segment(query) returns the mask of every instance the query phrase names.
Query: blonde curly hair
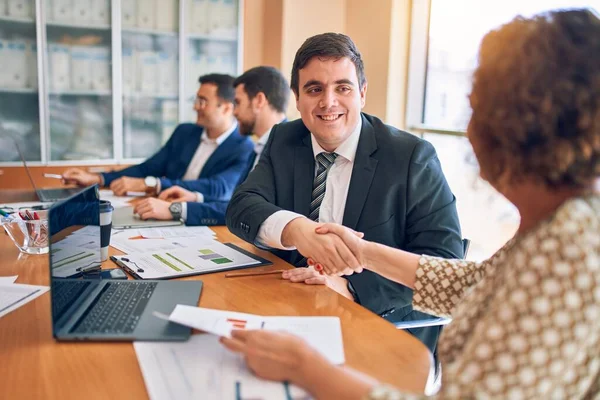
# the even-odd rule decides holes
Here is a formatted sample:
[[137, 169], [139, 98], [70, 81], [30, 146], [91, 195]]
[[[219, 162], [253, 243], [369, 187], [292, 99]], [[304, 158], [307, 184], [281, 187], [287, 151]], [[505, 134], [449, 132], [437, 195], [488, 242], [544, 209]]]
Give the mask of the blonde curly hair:
[[579, 187], [587, 185], [600, 175], [600, 19], [588, 9], [554, 11], [538, 15], [530, 19], [519, 17], [486, 35], [481, 44], [479, 55], [479, 65], [475, 72], [470, 100], [473, 112], [468, 131], [469, 136], [477, 142], [478, 158], [483, 177], [492, 182], [505, 175], [512, 182], [533, 179], [550, 187]]

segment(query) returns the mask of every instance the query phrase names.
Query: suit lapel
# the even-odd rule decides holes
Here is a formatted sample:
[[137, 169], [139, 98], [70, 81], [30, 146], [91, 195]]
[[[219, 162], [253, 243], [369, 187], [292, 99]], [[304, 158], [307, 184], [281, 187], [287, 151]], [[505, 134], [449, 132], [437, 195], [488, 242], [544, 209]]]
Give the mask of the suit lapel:
[[231, 149], [234, 144], [237, 137], [237, 128], [225, 141], [218, 146], [208, 159], [203, 167], [201, 171], [200, 176], [209, 176], [214, 174], [212, 169], [218, 166], [220, 171], [224, 167], [220, 164], [223, 158], [231, 157]]
[[310, 211], [310, 207], [312, 188], [312, 184], [314, 173], [314, 158], [311, 143], [310, 133], [306, 129], [306, 135], [304, 135], [300, 144], [295, 148], [294, 163], [294, 211], [303, 215], [308, 216]]
[[363, 116], [361, 132], [354, 162], [343, 219], [343, 225], [355, 230], [369, 192], [372, 181], [374, 177], [378, 160], [370, 156], [377, 150], [377, 144], [373, 127]]

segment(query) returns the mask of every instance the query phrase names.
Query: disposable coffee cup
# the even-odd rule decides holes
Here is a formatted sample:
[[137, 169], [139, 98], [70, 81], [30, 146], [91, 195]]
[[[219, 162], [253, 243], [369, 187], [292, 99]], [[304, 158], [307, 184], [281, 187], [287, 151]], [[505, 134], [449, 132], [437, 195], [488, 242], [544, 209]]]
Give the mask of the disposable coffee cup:
[[114, 208], [109, 201], [104, 200], [100, 200], [100, 226], [101, 238], [100, 242], [101, 246], [101, 261], [106, 261], [108, 258], [108, 248], [110, 244], [110, 240], [112, 225], [112, 217]]

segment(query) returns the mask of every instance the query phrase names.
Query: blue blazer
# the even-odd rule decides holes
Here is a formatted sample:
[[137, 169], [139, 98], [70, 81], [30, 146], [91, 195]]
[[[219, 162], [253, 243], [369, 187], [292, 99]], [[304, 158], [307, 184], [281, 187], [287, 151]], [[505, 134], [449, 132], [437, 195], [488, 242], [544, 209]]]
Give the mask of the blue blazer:
[[241, 135], [237, 129], [215, 150], [202, 169], [197, 180], [189, 181], [181, 180], [187, 169], [201, 141], [203, 127], [195, 124], [185, 123], [178, 126], [164, 146], [155, 154], [141, 164], [129, 167], [117, 172], [103, 173], [104, 181], [107, 186], [114, 180], [123, 176], [142, 178], [148, 176], [155, 176], [160, 178], [161, 190], [177, 185], [187, 189], [200, 192], [208, 199], [221, 200], [229, 200], [240, 177], [246, 171], [248, 159], [253, 152], [253, 144], [250, 139]]
[[[205, 225], [209, 226], [216, 225], [225, 225], [225, 214], [229, 201], [227, 200], [212, 199], [205, 196], [204, 202], [187, 202], [187, 212], [186, 225], [190, 226]], [[247, 161], [246, 166], [239, 179], [238, 185], [244, 182], [248, 175], [251, 171], [257, 154], [253, 151]], [[185, 181], [184, 183], [191, 182], [189, 181]]]

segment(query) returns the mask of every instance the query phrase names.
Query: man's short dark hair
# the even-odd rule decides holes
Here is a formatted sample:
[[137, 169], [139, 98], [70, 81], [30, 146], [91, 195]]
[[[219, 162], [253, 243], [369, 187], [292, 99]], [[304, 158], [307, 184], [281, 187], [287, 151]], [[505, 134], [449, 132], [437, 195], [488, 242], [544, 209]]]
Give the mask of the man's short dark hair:
[[271, 107], [275, 110], [281, 113], [285, 113], [287, 109], [290, 94], [288, 82], [279, 70], [273, 67], [267, 66], [259, 66], [250, 69], [245, 72], [234, 81], [233, 86], [234, 88], [241, 84], [244, 84], [244, 89], [251, 101], [259, 92], [263, 92]]
[[297, 96], [299, 93], [299, 70], [305, 67], [312, 58], [317, 57], [322, 60], [330, 59], [332, 58], [336, 60], [346, 57], [350, 59], [355, 66], [360, 89], [366, 84], [366, 80], [363, 61], [360, 53], [353, 41], [347, 35], [329, 32], [313, 36], [307, 39], [298, 50], [295, 56], [292, 68], [291, 79], [291, 88]]
[[234, 101], [235, 93], [233, 85], [235, 78], [232, 76], [225, 74], [219, 74], [214, 73], [201, 76], [199, 79], [200, 84], [213, 84], [217, 86], [217, 93], [218, 97], [227, 102], [233, 103]]

